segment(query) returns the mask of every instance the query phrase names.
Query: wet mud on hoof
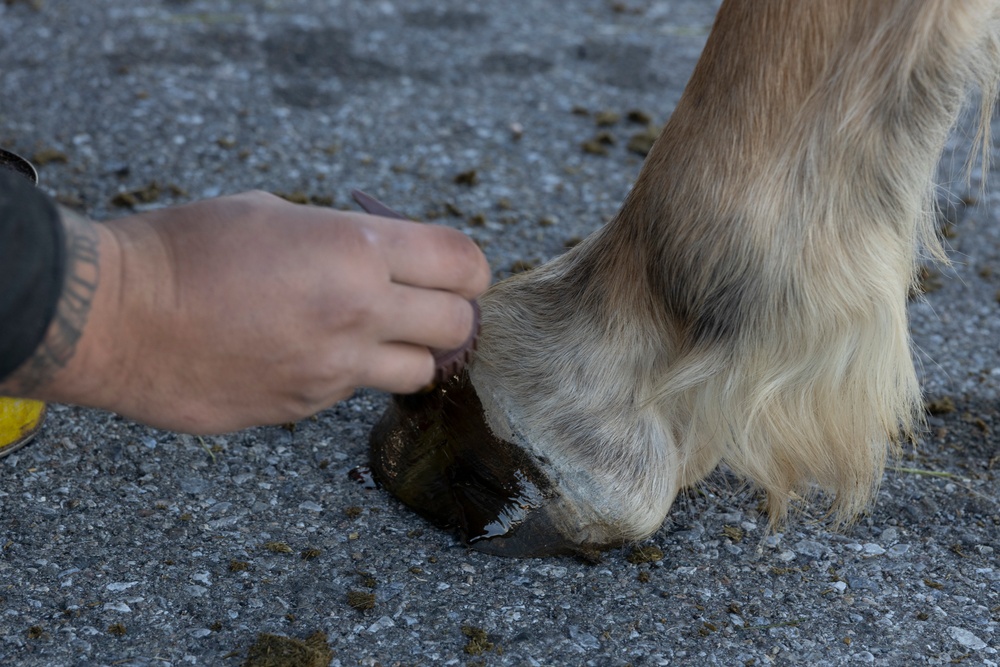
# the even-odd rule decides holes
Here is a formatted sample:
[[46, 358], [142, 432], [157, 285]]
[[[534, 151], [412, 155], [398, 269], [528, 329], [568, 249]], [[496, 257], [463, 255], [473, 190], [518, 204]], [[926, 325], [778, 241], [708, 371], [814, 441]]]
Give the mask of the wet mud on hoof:
[[404, 503], [440, 527], [457, 529], [463, 541], [474, 549], [491, 554], [516, 557], [593, 554], [595, 547], [577, 544], [562, 536], [555, 514], [562, 498], [535, 458], [516, 445], [496, 437], [485, 423], [481, 404], [465, 370], [426, 394], [395, 396], [370, 437], [371, 470], [376, 480]]

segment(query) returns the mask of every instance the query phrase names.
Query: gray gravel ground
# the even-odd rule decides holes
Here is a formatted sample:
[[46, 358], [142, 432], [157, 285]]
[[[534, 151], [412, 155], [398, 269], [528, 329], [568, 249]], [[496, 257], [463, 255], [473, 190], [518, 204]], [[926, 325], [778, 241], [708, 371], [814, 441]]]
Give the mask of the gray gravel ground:
[[[679, 499], [666, 525], [646, 543], [663, 551], [649, 562], [631, 563], [631, 547], [611, 552], [596, 566], [570, 559], [504, 560], [473, 553], [410, 513], [392, 498], [349, 482], [347, 471], [365, 462], [367, 434], [386, 398], [366, 391], [290, 430], [263, 428], [204, 440], [144, 428], [107, 413], [56, 406], [37, 443], [0, 462], [0, 665], [239, 665], [259, 631], [302, 637], [326, 631], [336, 665], [835, 665], [1000, 664], [1000, 502], [998, 498], [1000, 355], [1000, 190], [979, 193], [980, 173], [962, 181], [960, 132], [945, 161], [955, 267], [927, 280], [931, 292], [911, 309], [928, 398], [951, 399], [955, 410], [930, 417], [926, 436], [887, 472], [876, 508], [853, 528], [830, 532], [818, 506], [805, 506], [783, 533], [768, 535], [756, 497], [723, 473]], [[674, 106], [707, 34], [717, 3], [698, 0], [525, 0], [476, 4], [448, 0], [46, 0], [0, 3], [0, 144], [37, 159], [46, 190], [99, 220], [124, 214], [128, 192], [139, 209], [258, 187], [348, 208], [348, 190], [359, 186], [415, 217], [432, 218], [466, 231], [482, 243], [498, 275], [558, 254], [567, 242], [591, 232], [612, 214], [642, 162], [625, 145], [643, 127], [625, 120], [599, 129], [595, 112], [643, 110], [661, 124]], [[350, 591], [375, 594], [374, 608], [357, 610], [347, 602]], [[580, 148], [607, 131], [605, 156]], [[456, 174], [476, 170], [476, 185], [456, 184]]]

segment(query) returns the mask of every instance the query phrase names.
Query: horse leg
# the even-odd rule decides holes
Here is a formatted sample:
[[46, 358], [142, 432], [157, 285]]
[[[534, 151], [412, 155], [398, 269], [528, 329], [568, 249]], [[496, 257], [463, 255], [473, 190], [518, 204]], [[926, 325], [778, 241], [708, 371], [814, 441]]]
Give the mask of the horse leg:
[[891, 446], [919, 426], [920, 395], [909, 350], [906, 305], [920, 245], [940, 255], [932, 220], [931, 184], [936, 162], [968, 87], [983, 86], [985, 123], [1000, 67], [1000, 3], [996, 0], [727, 0], [722, 6], [695, 73], [616, 218], [573, 250], [536, 270], [497, 284], [481, 299], [483, 326], [478, 355], [469, 370], [427, 395], [397, 398], [372, 435], [372, 460], [377, 476], [406, 502], [442, 525], [459, 526], [465, 540], [483, 551], [520, 556], [585, 551], [641, 538], [659, 528], [679, 488], [696, 483], [721, 462], [766, 491], [772, 521], [782, 521], [792, 498], [818, 488], [829, 491], [839, 519], [849, 520], [870, 503]]

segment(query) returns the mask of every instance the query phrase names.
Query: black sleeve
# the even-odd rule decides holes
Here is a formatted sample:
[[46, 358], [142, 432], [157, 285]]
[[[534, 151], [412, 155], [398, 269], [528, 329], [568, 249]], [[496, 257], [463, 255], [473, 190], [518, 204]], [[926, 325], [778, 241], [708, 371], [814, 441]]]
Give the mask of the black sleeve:
[[24, 177], [0, 168], [0, 380], [4, 379], [30, 357], [39, 345], [55, 313], [56, 306], [63, 287], [66, 259], [62, 225], [58, 211], [53, 202]]

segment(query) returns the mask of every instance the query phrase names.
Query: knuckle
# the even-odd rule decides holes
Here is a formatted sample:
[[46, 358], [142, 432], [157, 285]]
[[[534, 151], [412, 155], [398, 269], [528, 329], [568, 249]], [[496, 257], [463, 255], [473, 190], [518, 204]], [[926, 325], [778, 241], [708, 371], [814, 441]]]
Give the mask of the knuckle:
[[367, 265], [375, 258], [380, 256], [380, 239], [377, 231], [374, 227], [354, 218], [347, 218], [342, 221], [342, 225], [338, 230], [338, 241], [345, 247], [350, 249], [356, 264], [362, 267]]

